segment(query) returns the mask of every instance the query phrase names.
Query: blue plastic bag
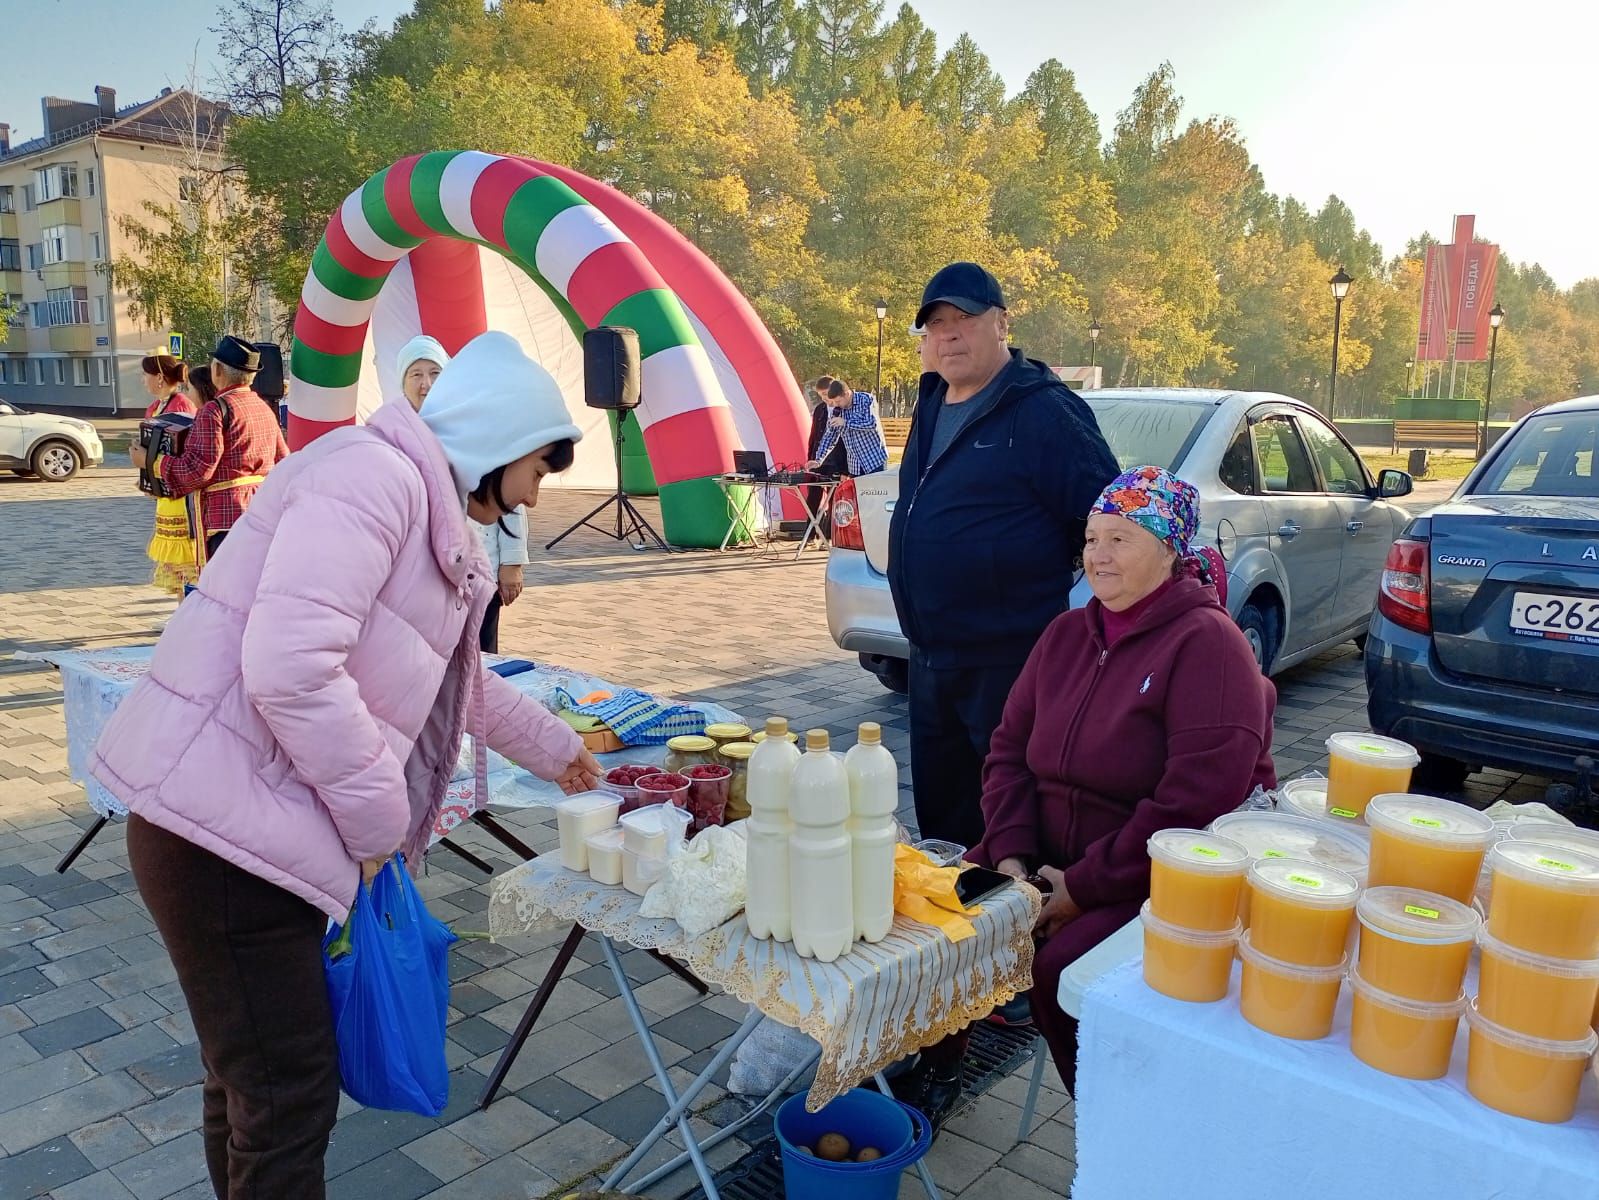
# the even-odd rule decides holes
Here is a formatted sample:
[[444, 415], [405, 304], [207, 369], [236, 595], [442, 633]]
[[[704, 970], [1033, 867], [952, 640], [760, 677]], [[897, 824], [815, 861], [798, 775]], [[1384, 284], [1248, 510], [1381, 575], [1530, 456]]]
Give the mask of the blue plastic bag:
[[446, 951], [457, 936], [429, 913], [399, 855], [378, 872], [369, 890], [360, 886], [345, 928], [335, 925], [323, 940], [323, 955], [343, 1089], [351, 1098], [371, 1107], [438, 1116], [448, 1103], [449, 1076], [445, 1053], [445, 1028], [450, 986]]

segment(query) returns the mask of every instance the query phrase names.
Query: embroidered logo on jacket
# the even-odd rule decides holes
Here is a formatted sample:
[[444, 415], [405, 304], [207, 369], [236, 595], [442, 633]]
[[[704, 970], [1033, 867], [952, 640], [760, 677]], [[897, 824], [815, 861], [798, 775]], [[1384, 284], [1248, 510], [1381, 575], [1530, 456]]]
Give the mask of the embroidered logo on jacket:
[[1146, 694], [1151, 686], [1153, 677], [1151, 673], [1144, 680], [1139, 690], [1139, 694]]

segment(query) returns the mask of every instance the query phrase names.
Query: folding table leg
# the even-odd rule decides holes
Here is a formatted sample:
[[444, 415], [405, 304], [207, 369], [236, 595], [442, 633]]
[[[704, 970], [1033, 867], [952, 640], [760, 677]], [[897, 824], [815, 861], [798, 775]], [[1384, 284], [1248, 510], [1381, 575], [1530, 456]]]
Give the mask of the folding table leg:
[[446, 838], [441, 838], [437, 844], [488, 875], [494, 875], [494, 868], [487, 862], [472, 852]]
[[55, 868], [56, 873], [64, 873], [71, 868], [76, 859], [88, 846], [108, 822], [108, 817], [102, 815], [97, 820], [80, 838], [58, 863]]
[[686, 967], [668, 955], [663, 954], [657, 950], [652, 949], [647, 952], [702, 996], [708, 994], [709, 989], [706, 984], [697, 977]]
[[479, 1110], [486, 1109], [493, 1101], [505, 1078], [587, 931], [580, 924], [574, 924], [517, 1026], [489, 1077], [478, 1103]]
[[473, 814], [473, 820], [480, 825], [493, 837], [519, 857], [525, 862], [537, 858], [538, 854], [502, 824], [491, 814], [482, 809]]
[[[924, 1157], [915, 1163], [915, 1169], [930, 1200], [940, 1200], [940, 1194], [931, 1174]], [[893, 1094], [886, 1078], [882, 1073], [878, 1073], [875, 1077], [880, 1093], [891, 1098]]]
[[1025, 1139], [1028, 1135], [1037, 1104], [1043, 1078], [1049, 1058], [1048, 1047], [1041, 1036], [1035, 1039], [1034, 1048], [1034, 1062], [1028, 1091], [1020, 1120], [1017, 1137], [1018, 1143]]

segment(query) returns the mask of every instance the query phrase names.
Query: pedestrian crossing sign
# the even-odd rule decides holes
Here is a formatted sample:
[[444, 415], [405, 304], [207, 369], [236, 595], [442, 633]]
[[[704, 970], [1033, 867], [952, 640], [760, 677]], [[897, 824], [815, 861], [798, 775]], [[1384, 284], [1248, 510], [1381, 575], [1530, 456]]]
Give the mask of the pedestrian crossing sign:
[[168, 353], [172, 358], [182, 359], [183, 353], [184, 335], [178, 332], [170, 332], [168, 336]]

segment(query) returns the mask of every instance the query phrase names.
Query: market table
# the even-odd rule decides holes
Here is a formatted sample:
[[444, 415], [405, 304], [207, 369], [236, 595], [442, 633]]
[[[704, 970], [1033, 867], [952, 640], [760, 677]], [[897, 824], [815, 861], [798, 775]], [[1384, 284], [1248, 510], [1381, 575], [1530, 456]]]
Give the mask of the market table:
[[[861, 943], [830, 965], [798, 956], [791, 945], [752, 936], [742, 914], [702, 935], [689, 937], [674, 920], [640, 916], [641, 899], [621, 887], [602, 885], [546, 856], [504, 873], [491, 884], [488, 931], [497, 938], [571, 926], [565, 957], [585, 930], [600, 936], [608, 965], [665, 1097], [666, 1111], [653, 1130], [605, 1180], [604, 1189], [619, 1189], [650, 1148], [675, 1127], [685, 1139], [685, 1153], [629, 1187], [639, 1191], [686, 1161], [692, 1162], [710, 1200], [718, 1196], [702, 1152], [731, 1134], [754, 1114], [699, 1140], [690, 1129], [688, 1114], [693, 1101], [766, 1015], [808, 1034], [820, 1047], [815, 1079], [807, 1095], [807, 1109], [815, 1111], [862, 1080], [874, 1077], [886, 1093], [885, 1067], [980, 1019], [1031, 984], [1032, 930], [1040, 905], [1039, 893], [1026, 886], [1011, 886], [983, 899], [972, 937], [952, 943], [938, 929], [898, 916], [887, 938], [876, 944]], [[698, 978], [753, 1006], [749, 1015], [700, 1074], [679, 1093], [672, 1085], [616, 950], [617, 943], [658, 951], [684, 963]], [[808, 1065], [803, 1063], [753, 1110], [762, 1112]], [[565, 964], [558, 959], [536, 996], [547, 997]], [[495, 1074], [500, 1079], [521, 1044], [514, 1035]], [[938, 1195], [924, 1164], [917, 1167], [930, 1196]]]
[[[795, 496], [808, 512], [807, 527], [794, 554], [794, 561], [798, 561], [814, 540], [826, 547], [827, 543], [821, 532], [821, 521], [829, 510], [833, 493], [843, 480], [835, 478], [821, 478], [799, 482], [755, 478], [749, 475], [730, 474], [716, 477], [716, 483], [723, 493], [730, 525], [718, 549], [725, 552], [736, 537], [741, 544], [747, 538], [751, 544], [765, 543], [762, 552], [776, 552], [776, 545], [771, 536], [771, 523], [777, 520], [782, 510], [781, 494], [785, 491]], [[735, 499], [733, 488], [760, 488], [765, 494], [760, 502], [768, 523], [763, 536], [752, 527], [749, 515]], [[810, 509], [805, 493], [810, 488], [821, 489], [824, 494], [814, 511]]]
[[1345, 987], [1331, 1036], [1311, 1043], [1279, 1039], [1250, 1026], [1239, 1013], [1237, 967], [1228, 999], [1211, 1005], [1188, 1004], [1159, 995], [1142, 982], [1141, 958], [1114, 968], [1089, 986], [1084, 997], [1078, 1066], [1075, 1200], [1250, 1200], [1255, 1197], [1401, 1197], [1408, 1200], [1592, 1200], [1599, 1195], [1599, 1096], [1590, 1075], [1576, 1117], [1565, 1125], [1542, 1125], [1483, 1108], [1465, 1089], [1466, 1028], [1463, 1020], [1450, 1074], [1440, 1081], [1407, 1081], [1382, 1074], [1357, 1060], [1349, 1050], [1349, 989]]
[[[88, 802], [100, 818], [64, 857], [56, 869], [63, 873], [111, 817], [126, 816], [126, 806], [89, 774], [88, 763], [95, 744], [114, 711], [148, 671], [154, 645], [141, 645], [82, 651], [49, 651], [13, 655], [18, 659], [51, 663], [61, 671], [69, 775], [84, 788]], [[474, 776], [472, 738], [467, 736], [432, 835], [436, 845], [467, 820], [475, 820], [525, 860], [534, 853], [484, 811], [490, 804], [510, 808], [550, 807], [564, 797], [558, 785], [542, 780], [490, 750], [488, 754], [488, 797], [478, 798]], [[586, 672], [550, 664], [525, 664], [510, 656], [484, 655], [486, 664], [513, 672], [506, 679], [520, 691], [553, 709], [557, 690], [580, 697], [599, 690], [617, 691], [619, 686]], [[665, 761], [665, 746], [636, 746], [598, 758], [606, 768], [625, 763], [656, 765]], [[704, 713], [707, 723], [740, 721], [739, 714], [716, 704], [684, 702]], [[489, 874], [489, 865], [455, 845], [446, 846]]]

